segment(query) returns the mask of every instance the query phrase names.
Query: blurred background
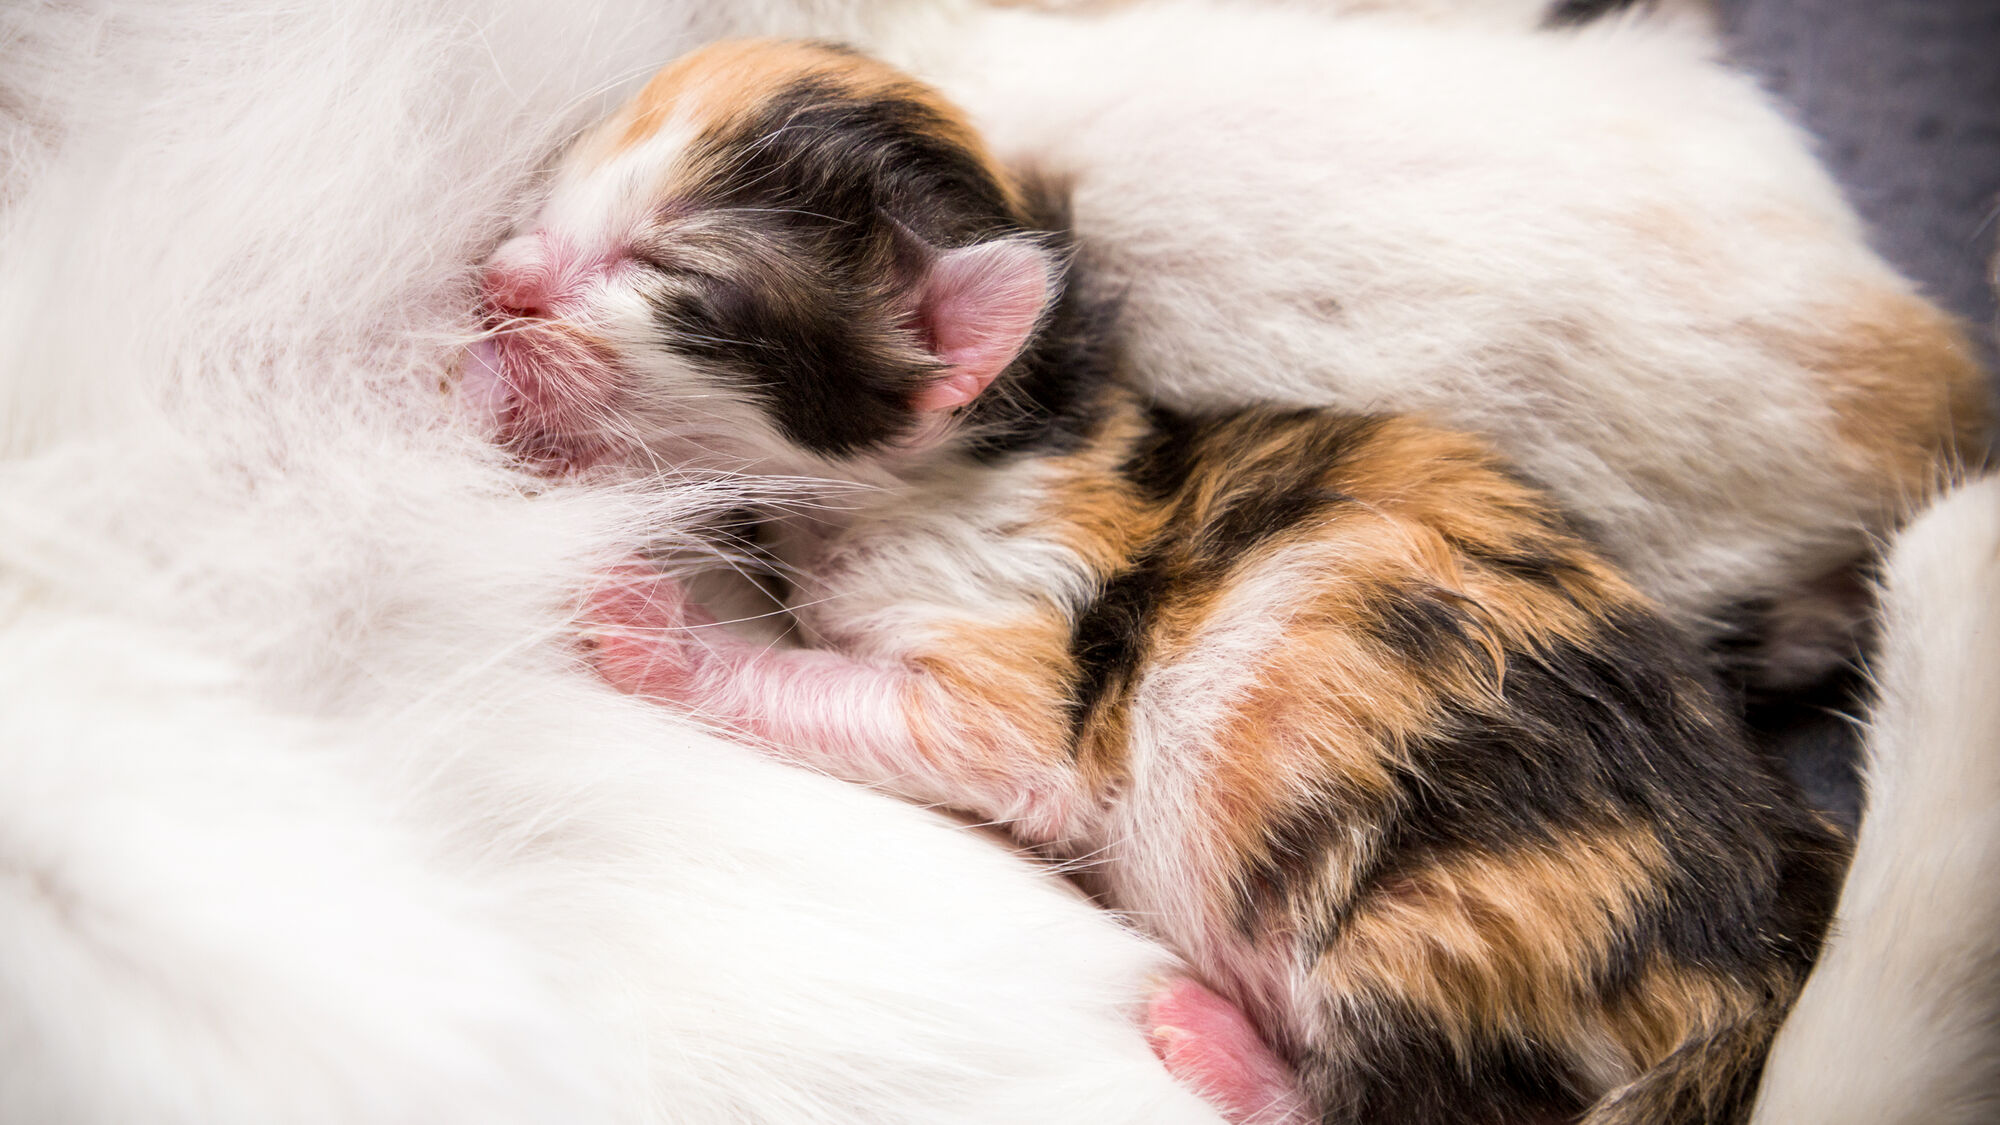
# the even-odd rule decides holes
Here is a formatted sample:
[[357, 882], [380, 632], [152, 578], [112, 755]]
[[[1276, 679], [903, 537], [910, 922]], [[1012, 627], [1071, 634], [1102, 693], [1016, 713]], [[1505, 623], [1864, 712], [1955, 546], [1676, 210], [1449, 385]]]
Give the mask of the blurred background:
[[1992, 363], [1997, 327], [1991, 268], [2000, 231], [2000, 0], [1717, 0], [1734, 58], [1757, 74], [1821, 140], [1821, 153], [1875, 232], [1879, 250], [1924, 286], [1928, 294], [1973, 323]]

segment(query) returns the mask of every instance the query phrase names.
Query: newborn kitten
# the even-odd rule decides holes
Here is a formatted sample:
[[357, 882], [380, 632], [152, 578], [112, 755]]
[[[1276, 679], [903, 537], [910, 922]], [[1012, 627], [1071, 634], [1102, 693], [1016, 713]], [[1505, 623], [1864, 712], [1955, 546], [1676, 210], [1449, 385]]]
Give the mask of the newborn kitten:
[[1066, 286], [1065, 254], [959, 114], [933, 91], [878, 62], [822, 44], [758, 41], [717, 45], [676, 62], [569, 155], [535, 228], [498, 252], [486, 284], [506, 329], [478, 352], [468, 381], [521, 454], [552, 465], [682, 466], [830, 480], [827, 506], [777, 525], [807, 650], [754, 645], [713, 626], [668, 579], [640, 578], [601, 599], [600, 670], [623, 687], [683, 705], [805, 764], [990, 818], [1054, 856], [1088, 859], [1105, 899], [1178, 948], [1295, 1067], [1326, 1121], [1679, 1123], [1741, 1120], [1766, 1048], [1816, 952], [1837, 879], [1842, 845], [1744, 744], [1679, 634], [1479, 440], [1406, 419], [1298, 409], [1170, 410], [1149, 404], [1119, 369], [1111, 308]]

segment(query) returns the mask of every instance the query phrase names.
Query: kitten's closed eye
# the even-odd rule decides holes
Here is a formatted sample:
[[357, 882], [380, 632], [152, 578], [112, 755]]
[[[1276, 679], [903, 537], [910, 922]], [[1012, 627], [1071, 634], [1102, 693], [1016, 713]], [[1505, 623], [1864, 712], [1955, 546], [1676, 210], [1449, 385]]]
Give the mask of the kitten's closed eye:
[[759, 325], [769, 319], [766, 302], [750, 287], [741, 282], [684, 268], [667, 274], [670, 286], [649, 298], [656, 323], [662, 334], [661, 344], [680, 354], [701, 359], [722, 359], [748, 349], [765, 352], [772, 346]]
[[629, 250], [630, 259], [650, 277], [667, 279], [692, 284], [699, 284], [714, 280], [713, 274], [684, 246], [664, 240], [636, 242]]

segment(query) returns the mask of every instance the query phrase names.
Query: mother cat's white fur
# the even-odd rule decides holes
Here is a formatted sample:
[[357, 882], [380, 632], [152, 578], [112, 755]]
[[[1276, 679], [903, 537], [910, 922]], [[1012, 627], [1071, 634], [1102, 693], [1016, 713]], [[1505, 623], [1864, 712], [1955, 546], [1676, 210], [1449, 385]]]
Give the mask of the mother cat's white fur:
[[18, 5], [0, 14], [0, 206], [0, 805], [0, 1121], [1195, 1121], [1209, 1118], [1148, 1059], [1130, 1009], [1160, 957], [1007, 856], [890, 801], [756, 762], [617, 699], [572, 672], [559, 646], [567, 600], [645, 515], [619, 495], [524, 498], [483, 447], [437, 422], [435, 387], [467, 322], [472, 267], [532, 193], [526, 165], [694, 38], [747, 30], [862, 34], [841, 3], [412, 6], [378, 0], [275, 15], [262, 3]]
[[576, 596], [632, 543], [635, 521], [674, 519], [613, 494], [529, 497], [487, 444], [446, 424], [439, 384], [472, 322], [474, 264], [499, 239], [505, 211], [532, 191], [529, 165], [608, 106], [597, 90], [643, 74], [702, 35], [780, 22], [843, 31], [840, 6], [629, 3], [437, 6], [360, 1], [303, 10], [209, 2], [8, 9], [0, 44], [9, 143], [24, 159], [5, 190], [0, 378], [0, 976], [0, 1121], [29, 1123], [514, 1122], [1213, 1122], [1209, 1108], [1173, 1083], [1148, 1051], [1136, 1014], [1163, 955], [998, 845], [884, 797], [758, 760], [617, 696], [579, 668], [561, 643]]
[[2000, 590], [2000, 478], [1988, 478], [1944, 500], [1902, 535], [1888, 561], [1884, 603], [1886, 626], [1876, 677], [1882, 696], [1868, 732], [1868, 808], [1833, 939], [1774, 1049], [1758, 1113], [1763, 1125], [1979, 1125], [2000, 1118], [2000, 829]]

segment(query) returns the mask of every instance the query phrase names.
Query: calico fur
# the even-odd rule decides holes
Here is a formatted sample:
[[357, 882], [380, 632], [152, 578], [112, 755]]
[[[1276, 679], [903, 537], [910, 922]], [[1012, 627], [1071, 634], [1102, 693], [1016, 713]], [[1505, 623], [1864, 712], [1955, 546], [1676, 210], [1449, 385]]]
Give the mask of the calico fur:
[[[479, 444], [445, 438], [434, 387], [458, 365], [476, 263], [546, 192], [540, 162], [682, 48], [723, 33], [813, 34], [949, 46], [933, 10], [821, 3], [348, 3], [309, 10], [236, 0], [91, 0], [0, 9], [0, 501], [1, 889], [0, 1119], [30, 1121], [1087, 1121], [1212, 1121], [1153, 1066], [1128, 1025], [1160, 956], [993, 854], [887, 800], [750, 761], [648, 709], [619, 708], [562, 659], [569, 600], [602, 561], [710, 506], [693, 488], [654, 493], [697, 503], [650, 514], [497, 467]], [[1772, 1066], [1791, 1060], [1832, 1121], [1856, 1085], [1917, 1122], [1955, 1093], [1841, 1049], [1868, 1044], [1831, 1016], [1824, 1036], [1781, 1037]], [[1930, 737], [1970, 688], [1921, 672], [1869, 737], [1969, 765], [1990, 759], [1990, 741]], [[1171, 160], [1081, 131], [1074, 149], [1049, 149], [1073, 170], [1162, 167], [1181, 189], [1229, 199], [1228, 160]], [[1210, 347], [1189, 291], [1228, 261], [1165, 253], [1133, 273], [1183, 347]], [[1584, 369], [1570, 424], [1630, 395], [1667, 408], [1677, 382], [1626, 383], [1643, 366]], [[1950, 926], [1923, 903], [1888, 916], [1841, 992], [1867, 996], [1875, 965], [1904, 966], [1898, 939], [1910, 917]], [[1091, 76], [1055, 66], [980, 107], [990, 120], [1065, 122], [1030, 95]], [[1591, 47], [1546, 73], [1579, 104], [1637, 76], [1630, 67], [1590, 68]], [[1440, 20], [1535, 23], [1541, 5], [1470, 1], [1422, 5]], [[1994, 1011], [1989, 976], [1938, 997], [1956, 1020]], [[1792, 161], [1798, 136], [1751, 137], [1736, 169]], [[1110, 190], [1082, 216], [1132, 249], [1155, 236], [1107, 222], [1126, 196]], [[1933, 628], [1893, 630], [1894, 668], [1921, 669]], [[1689, 48], [1665, 91], [1706, 85], [1713, 63]], [[1875, 834], [1861, 852], [1901, 866], [1920, 838]], [[1762, 109], [1706, 116], [1709, 139], [1740, 138]], [[1992, 545], [1948, 535], [1939, 550], [1976, 568]], [[1247, 59], [1206, 92], [1268, 88]], [[1934, 621], [1950, 622], [1975, 584], [1936, 589]], [[1963, 1041], [1944, 1031], [1898, 1055], [1919, 1065]], [[1262, 256], [1291, 225], [1274, 218], [1240, 252]], [[1217, 22], [1179, 25], [1215, 43], [1242, 15], [1237, 4]], [[1740, 305], [1753, 270], [1710, 278]], [[1492, 164], [1465, 171], [1470, 185], [1517, 182]], [[1300, 43], [1340, 33], [1330, 20], [1293, 29]], [[1991, 927], [1974, 918], [1952, 942], [1990, 942]], [[1911, 570], [1901, 586], [1922, 599], [1936, 574]], [[1582, 512], [1602, 496], [1564, 484], [1561, 495]], [[1146, 61], [1105, 48], [1088, 70]], [[1700, 503], [1726, 509], [1740, 493], [1712, 486]], [[1185, 107], [1161, 111], [1175, 129], [1199, 120]], [[1567, 292], [1559, 271], [1522, 288]], [[1766, 245], [1763, 261], [1816, 266]], [[1307, 215], [1318, 184], [1289, 189]], [[1646, 104], [1695, 111], [1666, 92]], [[1468, 380], [1474, 402], [1500, 385]]]
[[[716, 45], [674, 65], [578, 149], [569, 184], [608, 179], [634, 184], [600, 275], [578, 280], [551, 264], [576, 238], [546, 218], [498, 255], [489, 288], [527, 299], [505, 310], [497, 356], [510, 420], [536, 449], [556, 444], [631, 465], [679, 449], [680, 403], [738, 397], [768, 417], [758, 457], [732, 467], [812, 465], [873, 490], [781, 532], [779, 549], [810, 649], [775, 652], [714, 631], [687, 634], [679, 591], [644, 579], [606, 599], [598, 660], [613, 681], [764, 739], [789, 758], [990, 819], [1062, 858], [1086, 857], [1106, 898], [1178, 948], [1295, 1063], [1325, 1120], [1683, 1122], [1745, 1120], [1764, 1050], [1810, 965], [1838, 881], [1843, 845], [1747, 746], [1679, 634], [1480, 441], [1400, 418], [1292, 408], [1191, 412], [1147, 404], [1121, 377], [1107, 308], [1063, 286], [1059, 235], [1034, 233], [1018, 195], [949, 106], [894, 71], [837, 47], [767, 41]], [[536, 366], [536, 338], [580, 334], [603, 362], [589, 368]], [[546, 426], [581, 399], [614, 437]], [[934, 386], [965, 379], [980, 388], [953, 413], [924, 405]], [[955, 340], [1008, 338], [998, 362]], [[605, 312], [650, 309], [644, 325]]]

